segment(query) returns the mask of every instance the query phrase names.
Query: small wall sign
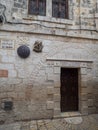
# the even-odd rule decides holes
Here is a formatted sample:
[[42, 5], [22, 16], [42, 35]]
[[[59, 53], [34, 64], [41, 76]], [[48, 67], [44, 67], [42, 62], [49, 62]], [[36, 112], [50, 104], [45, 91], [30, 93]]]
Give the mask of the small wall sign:
[[1, 48], [4, 49], [14, 49], [15, 48], [14, 44], [14, 40], [1, 40]]

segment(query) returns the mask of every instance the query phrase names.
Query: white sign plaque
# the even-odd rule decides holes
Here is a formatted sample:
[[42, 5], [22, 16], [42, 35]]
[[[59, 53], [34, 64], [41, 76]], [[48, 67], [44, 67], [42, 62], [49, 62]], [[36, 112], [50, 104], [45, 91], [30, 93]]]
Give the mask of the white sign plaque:
[[1, 48], [4, 49], [14, 49], [14, 40], [1, 40]]

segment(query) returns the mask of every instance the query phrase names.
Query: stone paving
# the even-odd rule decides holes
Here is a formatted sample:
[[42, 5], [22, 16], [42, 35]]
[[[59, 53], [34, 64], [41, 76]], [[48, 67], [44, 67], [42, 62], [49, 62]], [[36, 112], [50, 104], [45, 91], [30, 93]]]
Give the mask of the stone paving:
[[49, 120], [51, 119], [43, 120], [37, 120], [22, 122], [18, 122], [10, 124], [2, 125], [0, 125], [0, 130], [98, 130], [98, 114], [92, 114], [94, 115], [85, 116], [71, 117], [56, 119]]

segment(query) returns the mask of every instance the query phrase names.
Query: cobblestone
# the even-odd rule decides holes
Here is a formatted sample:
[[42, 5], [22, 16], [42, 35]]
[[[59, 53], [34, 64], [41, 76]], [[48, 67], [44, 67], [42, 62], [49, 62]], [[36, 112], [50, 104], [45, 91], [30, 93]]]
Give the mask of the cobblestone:
[[[0, 125], [0, 130], [98, 130], [98, 114], [92, 114], [94, 115], [84, 116], [78, 116], [77, 118], [75, 117], [71, 117], [70, 119], [70, 117], [58, 119], [54, 119], [50, 120], [51, 119], [43, 120], [36, 120], [23, 122], [19, 122], [10, 124]], [[82, 121], [81, 122], [79, 121], [78, 120], [78, 119]]]

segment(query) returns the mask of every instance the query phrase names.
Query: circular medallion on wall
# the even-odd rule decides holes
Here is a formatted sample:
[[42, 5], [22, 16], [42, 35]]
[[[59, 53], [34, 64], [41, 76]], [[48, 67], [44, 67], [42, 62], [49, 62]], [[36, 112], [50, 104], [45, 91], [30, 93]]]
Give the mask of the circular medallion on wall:
[[29, 47], [25, 46], [27, 45], [23, 45], [21, 46], [17, 49], [17, 53], [21, 58], [25, 58], [29, 57], [30, 53], [30, 51]]

